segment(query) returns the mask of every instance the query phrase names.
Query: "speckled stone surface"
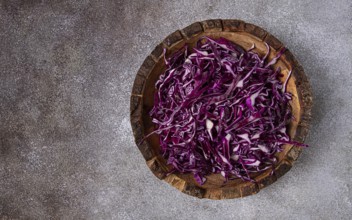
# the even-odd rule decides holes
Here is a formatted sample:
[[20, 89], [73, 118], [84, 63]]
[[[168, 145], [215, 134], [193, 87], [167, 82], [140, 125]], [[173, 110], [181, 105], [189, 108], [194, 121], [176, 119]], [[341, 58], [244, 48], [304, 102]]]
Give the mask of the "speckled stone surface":
[[[162, 1], [49, 1], [26, 0], [8, 1], [0, 0], [0, 219], [116, 219], [120, 220], [155, 219], [352, 219], [352, 213], [352, 44], [352, 4], [351, 0], [329, 1]], [[280, 39], [297, 57], [311, 81], [314, 95], [313, 124], [307, 143], [312, 147], [305, 149], [294, 168], [275, 183], [255, 195], [241, 199], [217, 201], [201, 200], [185, 195], [152, 175], [134, 143], [129, 120], [129, 99], [134, 77], [140, 65], [156, 44], [171, 32], [194, 22], [212, 18], [224, 18], [241, 19], [261, 26]]]

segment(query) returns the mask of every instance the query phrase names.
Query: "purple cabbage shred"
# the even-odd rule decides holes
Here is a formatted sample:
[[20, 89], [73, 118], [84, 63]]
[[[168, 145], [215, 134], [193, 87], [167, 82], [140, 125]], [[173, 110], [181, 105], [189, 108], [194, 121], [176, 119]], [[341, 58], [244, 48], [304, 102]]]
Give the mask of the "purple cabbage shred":
[[267, 45], [267, 52], [262, 58], [254, 51], [255, 45], [247, 51], [235, 44], [223, 38], [215, 40], [204, 36], [191, 51], [187, 45], [165, 59], [166, 69], [157, 82], [153, 109], [149, 112], [156, 129], [152, 134], [159, 134], [161, 152], [167, 163], [174, 168], [169, 172], [192, 173], [196, 181], [202, 185], [206, 180], [206, 176], [210, 174], [221, 174], [225, 181], [239, 178], [245, 181], [254, 181], [250, 174], [273, 168], [277, 161], [275, 154], [281, 151], [284, 144], [293, 144], [299, 146], [306, 147], [307, 145], [292, 141], [287, 133], [287, 125], [293, 117], [289, 103], [293, 95], [287, 92], [287, 84], [291, 71], [283, 84], [279, 79], [282, 75], [280, 68], [274, 69], [272, 67], [284, 52], [285, 48], [279, 51], [276, 57], [269, 61], [268, 56], [271, 48]]

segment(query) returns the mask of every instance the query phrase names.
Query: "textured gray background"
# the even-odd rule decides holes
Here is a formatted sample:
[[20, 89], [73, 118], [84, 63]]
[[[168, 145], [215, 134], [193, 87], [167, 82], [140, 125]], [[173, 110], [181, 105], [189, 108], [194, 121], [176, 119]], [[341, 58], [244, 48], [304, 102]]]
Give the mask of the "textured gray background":
[[[72, 219], [260, 219], [352, 219], [352, 145], [352, 77], [352, 4], [351, 0], [329, 1], [179, 1], [69, 1], [12, 1], [0, 1], [0, 215], [4, 219], [47, 219], [51, 218]], [[181, 193], [152, 175], [133, 141], [129, 120], [129, 98], [135, 73], [140, 65], [156, 44], [168, 34], [193, 22], [210, 18], [237, 18], [262, 26], [280, 39], [292, 50], [305, 69], [313, 88], [314, 95], [313, 126], [307, 142], [311, 147], [305, 150], [292, 170], [278, 181], [258, 194], [247, 198], [223, 201], [200, 200]]]

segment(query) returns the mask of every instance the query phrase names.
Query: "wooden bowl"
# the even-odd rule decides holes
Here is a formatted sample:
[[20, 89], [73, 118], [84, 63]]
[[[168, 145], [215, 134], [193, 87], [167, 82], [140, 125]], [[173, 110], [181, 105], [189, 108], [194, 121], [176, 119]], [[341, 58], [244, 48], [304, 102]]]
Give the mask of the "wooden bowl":
[[[283, 45], [279, 40], [263, 29], [252, 24], [246, 23], [240, 20], [205, 20], [207, 21], [197, 22], [181, 30], [178, 30], [166, 37], [151, 53], [145, 60], [139, 70], [136, 76], [133, 87], [130, 104], [131, 122], [135, 141], [138, 145], [144, 137], [155, 129], [150, 117], [148, 113], [151, 109], [153, 105], [153, 99], [155, 91], [155, 83], [165, 69], [165, 65], [162, 56], [163, 47], [167, 49], [167, 56], [188, 43], [192, 48], [201, 36], [209, 36], [213, 38], [223, 37], [241, 46], [245, 49], [249, 49], [254, 43], [256, 47], [254, 50], [262, 56], [265, 54], [266, 48], [264, 42], [270, 45], [271, 49], [269, 60], [274, 57]], [[261, 189], [271, 184], [290, 170], [294, 161], [296, 161], [303, 148], [287, 144], [283, 146], [283, 151], [277, 154], [278, 162], [275, 167], [273, 175], [270, 175], [271, 170], [255, 174], [253, 177], [257, 183], [246, 182], [239, 179], [228, 181], [225, 185], [223, 177], [218, 174], [213, 174], [207, 177], [206, 183], [201, 186], [194, 180], [192, 174], [173, 174], [165, 176], [170, 167], [166, 165], [166, 161], [160, 156], [160, 149], [158, 135], [155, 134], [146, 139], [142, 144], [138, 146], [140, 151], [144, 157], [148, 166], [155, 176], [167, 182], [182, 192], [199, 198], [218, 199], [228, 199], [247, 196], [257, 193]], [[312, 99], [311, 87], [301, 65], [297, 61], [290, 51], [286, 50], [274, 67], [281, 67], [283, 75], [282, 82], [286, 79], [289, 70], [292, 70], [292, 75], [288, 83], [288, 91], [293, 94], [293, 98], [291, 102], [292, 110], [295, 119], [288, 126], [288, 131], [291, 138], [296, 141], [303, 142], [308, 132], [311, 115]]]

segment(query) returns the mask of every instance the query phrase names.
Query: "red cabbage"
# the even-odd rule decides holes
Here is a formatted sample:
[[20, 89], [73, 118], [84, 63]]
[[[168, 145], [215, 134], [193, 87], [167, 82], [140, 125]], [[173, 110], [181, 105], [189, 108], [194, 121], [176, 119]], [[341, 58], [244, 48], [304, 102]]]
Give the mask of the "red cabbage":
[[235, 44], [223, 38], [217, 40], [207, 37], [203, 37], [190, 52], [187, 45], [165, 59], [166, 70], [156, 83], [154, 106], [150, 113], [153, 122], [156, 126], [156, 130], [149, 135], [157, 133], [160, 139], [161, 154], [173, 168], [170, 172], [191, 173], [199, 184], [204, 184], [207, 174], [220, 173], [226, 180], [238, 178], [247, 181], [254, 181], [249, 174], [273, 168], [277, 161], [275, 154], [281, 151], [283, 144], [294, 144], [300, 146], [307, 145], [291, 141], [287, 131], [287, 124], [293, 119], [289, 102], [293, 96], [285, 90], [289, 76], [284, 84], [278, 79], [282, 76], [280, 68], [272, 69], [272, 65], [276, 63], [280, 56], [284, 53], [285, 49], [280, 50], [276, 57], [267, 62], [270, 47], [266, 44], [268, 52], [262, 58], [252, 50], [256, 47], [254, 46], [247, 51]]

